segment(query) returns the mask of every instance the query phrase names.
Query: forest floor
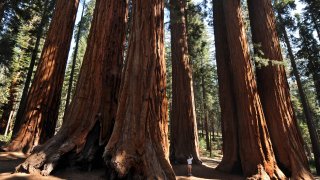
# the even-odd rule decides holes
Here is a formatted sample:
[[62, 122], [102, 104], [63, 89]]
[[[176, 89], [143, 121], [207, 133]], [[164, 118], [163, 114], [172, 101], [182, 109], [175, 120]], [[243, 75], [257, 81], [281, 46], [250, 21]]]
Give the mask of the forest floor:
[[[23, 173], [18, 173], [12, 174], [16, 166], [20, 163], [26, 158], [24, 154], [20, 153], [14, 153], [0, 152], [0, 180], [58, 180], [62, 179], [75, 180], [95, 180], [104, 179], [104, 173], [103, 169], [94, 170], [90, 172], [81, 171], [75, 168], [67, 168], [63, 170], [60, 170], [56, 172], [51, 176], [44, 177], [42, 176], [31, 175]], [[220, 179], [237, 180], [244, 179], [243, 177], [222, 173], [215, 170], [214, 169], [220, 161], [219, 159], [214, 159], [203, 157], [203, 165], [193, 165], [193, 169], [192, 173], [194, 175], [190, 177], [186, 176], [187, 174], [186, 169], [186, 165], [174, 165], [173, 167], [176, 174], [178, 180], [190, 179], [193, 180], [216, 179]]]
[[[26, 158], [24, 154], [20, 153], [0, 152], [0, 180], [59, 180], [63, 179], [74, 180], [94, 180], [105, 179], [103, 169], [93, 170], [89, 172], [83, 171], [76, 168], [68, 168], [54, 172], [52, 176], [42, 177], [44, 176], [31, 175], [23, 173], [18, 173], [12, 174], [16, 166], [20, 163]], [[188, 178], [187, 174], [186, 165], [173, 165], [173, 168], [176, 174], [177, 180], [195, 180], [216, 179], [239, 180], [245, 179], [243, 177], [219, 172], [214, 169], [219, 163], [221, 159], [219, 157], [216, 159], [205, 157], [202, 158], [203, 164], [201, 165], [193, 165], [192, 176]], [[317, 176], [316, 179], [320, 180]]]

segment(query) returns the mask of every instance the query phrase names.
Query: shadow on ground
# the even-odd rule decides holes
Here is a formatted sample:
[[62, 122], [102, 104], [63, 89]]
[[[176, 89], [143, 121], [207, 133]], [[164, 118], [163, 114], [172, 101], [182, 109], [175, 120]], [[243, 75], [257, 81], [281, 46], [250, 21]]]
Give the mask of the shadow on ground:
[[201, 165], [193, 165], [192, 168], [192, 176], [190, 177], [187, 176], [187, 169], [186, 165], [174, 165], [173, 167], [176, 174], [178, 180], [191, 179], [197, 180], [212, 179], [218, 179], [237, 180], [243, 180], [244, 178], [240, 176], [232, 175], [220, 172], [215, 170], [215, 167], [219, 164], [220, 160], [207, 158], [202, 158], [203, 164]]

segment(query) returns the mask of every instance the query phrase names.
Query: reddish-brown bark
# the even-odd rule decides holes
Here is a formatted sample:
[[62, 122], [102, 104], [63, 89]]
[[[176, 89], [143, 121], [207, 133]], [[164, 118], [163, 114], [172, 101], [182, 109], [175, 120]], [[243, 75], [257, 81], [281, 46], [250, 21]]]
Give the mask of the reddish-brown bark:
[[164, 0], [137, 0], [133, 2], [133, 18], [127, 59], [122, 80], [119, 103], [114, 130], [105, 150], [104, 157], [108, 167], [108, 179], [124, 178], [129, 177], [133, 179], [175, 179], [175, 175], [169, 162], [168, 129], [168, 123], [166, 89], [166, 72], [164, 54], [164, 33], [163, 29], [164, 11]]
[[186, 28], [185, 12], [186, 6], [186, 0], [172, 0], [170, 3], [171, 39], [172, 65], [172, 116], [170, 124], [171, 131], [170, 138], [170, 155], [172, 160], [181, 163], [186, 163], [187, 156], [191, 154], [193, 155], [195, 163], [201, 163], [199, 153], [199, 148], [197, 126], [195, 108], [191, 66], [189, 61]]
[[118, 101], [118, 95], [120, 86], [121, 72], [123, 61], [123, 53], [125, 37], [127, 10], [127, 1], [97, 0], [92, 22], [87, 48], [82, 65], [75, 93], [70, 105], [64, 117], [64, 121], [60, 131], [51, 139], [46, 143], [38, 148], [36, 148], [34, 153], [28, 157], [26, 161], [19, 166], [17, 170], [21, 171], [25, 170], [31, 173], [39, 173], [46, 175], [50, 173], [61, 158], [66, 154], [72, 155], [78, 157], [78, 161], [83, 162], [87, 165], [93, 164], [94, 158], [98, 156], [100, 145], [105, 145], [111, 135], [115, 118]]
[[285, 176], [278, 167], [275, 158], [266, 123], [257, 89], [256, 83], [250, 60], [247, 41], [242, 16], [242, 12], [240, 6], [240, 0], [223, 0], [223, 6], [226, 24], [227, 36], [231, 62], [230, 65], [232, 73], [233, 85], [237, 112], [238, 122], [239, 146], [239, 151], [243, 173], [247, 177], [251, 177], [259, 179], [277, 179], [275, 178], [285, 179]]
[[270, 0], [262, 0], [258, 2], [253, 0], [248, 0], [249, 12], [253, 43], [260, 45], [255, 47], [255, 53], [262, 52], [264, 54], [256, 54], [259, 56], [268, 60], [268, 65], [259, 67], [257, 66], [256, 70], [258, 89], [267, 123], [277, 161], [279, 166], [286, 175], [295, 179], [312, 179], [313, 177], [309, 171], [307, 158], [304, 151], [303, 144], [304, 143], [299, 129], [290, 98], [290, 94], [284, 65], [273, 64], [273, 61], [283, 62], [280, 45], [275, 26], [275, 18]]
[[27, 105], [23, 114], [21, 127], [17, 134], [13, 139], [11, 143], [5, 150], [10, 151], [18, 151], [22, 150], [29, 153], [34, 147], [45, 142], [54, 135], [56, 123], [58, 115], [62, 86], [67, 58], [73, 31], [74, 23], [78, 6], [79, 0], [63, 1], [65, 0], [58, 0], [57, 3], [54, 16], [50, 26], [39, 63], [27, 98]]
[[233, 92], [232, 77], [232, 73], [230, 67], [230, 56], [229, 52], [227, 36], [226, 31], [226, 23], [224, 19], [223, 8], [223, 0], [213, 0], [214, 26], [215, 41], [216, 51], [217, 69], [218, 73], [219, 93], [219, 99], [221, 110], [221, 122], [223, 145], [223, 157], [221, 163], [218, 165], [217, 170], [229, 173], [237, 172], [241, 172], [241, 165], [239, 153], [238, 131], [237, 126], [238, 121], [236, 113], [235, 98]]
[[16, 116], [12, 134], [12, 136], [16, 136], [21, 126], [22, 117], [27, 104], [27, 98], [28, 92], [32, 78], [33, 73], [35, 64], [38, 57], [38, 53], [40, 46], [41, 40], [43, 37], [43, 33], [45, 29], [45, 26], [49, 23], [50, 15], [53, 9], [54, 9], [55, 1], [47, 0], [46, 0], [43, 7], [42, 15], [41, 20], [37, 28], [36, 29], [37, 33], [36, 34], [36, 39], [34, 47], [32, 51], [31, 58], [27, 74], [25, 81], [24, 86], [21, 97], [18, 110]]

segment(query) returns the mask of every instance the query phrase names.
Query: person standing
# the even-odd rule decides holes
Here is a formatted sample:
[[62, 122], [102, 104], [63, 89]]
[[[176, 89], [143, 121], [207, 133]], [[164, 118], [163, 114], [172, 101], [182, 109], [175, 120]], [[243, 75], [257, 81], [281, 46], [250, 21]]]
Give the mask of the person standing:
[[190, 154], [187, 159], [187, 166], [188, 172], [188, 176], [192, 176], [192, 162], [193, 158], [191, 154]]

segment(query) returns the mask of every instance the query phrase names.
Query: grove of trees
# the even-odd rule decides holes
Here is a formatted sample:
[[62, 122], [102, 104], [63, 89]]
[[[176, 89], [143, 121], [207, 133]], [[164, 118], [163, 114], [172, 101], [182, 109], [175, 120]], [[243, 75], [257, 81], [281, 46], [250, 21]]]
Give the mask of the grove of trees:
[[251, 179], [314, 179], [320, 172], [320, 0], [314, 0], [165, 0], [123, 0], [119, 1], [105, 0], [34, 0], [0, 0], [0, 150], [8, 152], [23, 152], [28, 157], [16, 167], [16, 171], [45, 176], [52, 174], [59, 167], [76, 166], [86, 170], [104, 168], [106, 179], [176, 179], [174, 167], [186, 163], [186, 158], [193, 155], [193, 164], [202, 168], [203, 157], [219, 159], [215, 170], [228, 174], [235, 174]]

